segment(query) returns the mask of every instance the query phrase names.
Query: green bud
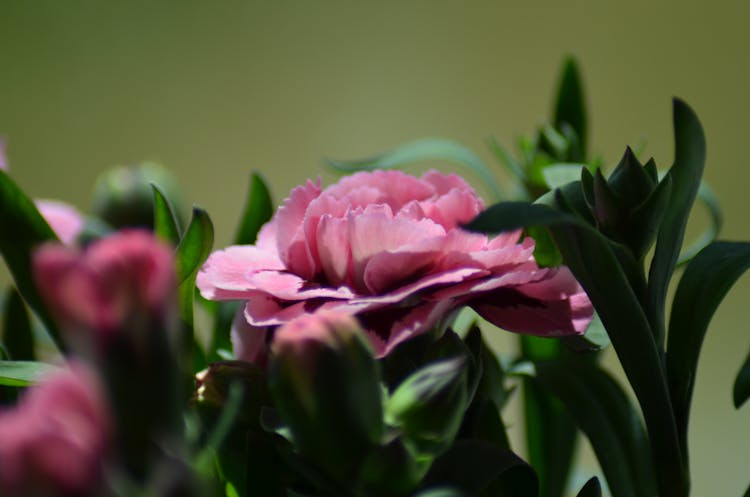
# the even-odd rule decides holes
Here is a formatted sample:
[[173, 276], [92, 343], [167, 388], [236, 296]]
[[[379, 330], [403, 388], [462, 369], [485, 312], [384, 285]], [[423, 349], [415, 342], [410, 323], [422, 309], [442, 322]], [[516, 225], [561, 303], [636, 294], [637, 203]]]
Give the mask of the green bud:
[[412, 443], [415, 450], [421, 453], [437, 454], [451, 444], [460, 426], [463, 415], [467, 407], [467, 383], [466, 360], [463, 356], [433, 363], [415, 372], [398, 387], [389, 400], [386, 413], [388, 421], [402, 430], [408, 442]]
[[100, 175], [95, 184], [93, 193], [92, 212], [113, 227], [117, 229], [128, 226], [134, 226], [153, 227], [153, 192], [150, 184], [156, 184], [163, 191], [174, 207], [178, 216], [183, 211], [181, 195], [175, 178], [169, 171], [160, 165], [153, 163], [142, 164], [115, 168]]
[[340, 481], [348, 481], [353, 477], [363, 459], [372, 447], [379, 443], [383, 433], [383, 420], [379, 370], [368, 341], [355, 318], [347, 314], [331, 311], [323, 311], [301, 317], [280, 328], [275, 334], [269, 371], [270, 389], [278, 411], [291, 430], [296, 445], [302, 454]]

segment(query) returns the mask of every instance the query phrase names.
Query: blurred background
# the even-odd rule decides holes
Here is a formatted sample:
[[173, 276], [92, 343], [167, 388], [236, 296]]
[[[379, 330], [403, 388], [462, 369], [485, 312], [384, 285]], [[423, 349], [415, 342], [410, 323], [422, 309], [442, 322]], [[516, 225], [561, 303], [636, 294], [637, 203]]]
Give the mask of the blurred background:
[[[749, 3], [736, 1], [713, 5], [698, 1], [509, 2], [383, 1], [370, 3], [290, 1], [264, 2], [143, 1], [113, 2], [39, 0], [32, 2], [0, 0], [0, 134], [6, 138], [12, 175], [31, 196], [65, 200], [86, 211], [95, 177], [107, 167], [147, 160], [161, 161], [176, 173], [188, 199], [209, 210], [217, 231], [216, 248], [226, 245], [233, 235], [250, 170], [258, 170], [269, 180], [278, 203], [296, 183], [319, 176], [328, 184], [333, 178], [322, 165], [323, 157], [358, 159], [428, 135], [454, 139], [472, 148], [501, 174], [485, 143], [490, 134], [509, 146], [522, 134], [529, 134], [548, 117], [563, 56], [574, 54], [581, 64], [588, 97], [592, 149], [612, 165], [628, 144], [646, 143], [646, 151], [664, 168], [672, 162], [671, 96], [681, 96], [698, 112], [706, 130], [709, 150], [706, 177], [722, 202], [726, 217], [723, 239], [749, 239], [750, 169], [746, 163], [750, 110]], [[750, 280], [746, 275], [720, 309], [705, 343], [697, 384], [691, 434], [694, 495], [740, 496], [746, 489], [750, 451], [750, 408], [735, 412], [731, 402], [731, 383], [750, 345], [747, 322]], [[584, 449], [582, 479], [599, 470]], [[510, 411], [507, 422], [518, 431], [521, 416]], [[513, 347], [514, 340], [503, 337], [496, 342], [499, 349]]]

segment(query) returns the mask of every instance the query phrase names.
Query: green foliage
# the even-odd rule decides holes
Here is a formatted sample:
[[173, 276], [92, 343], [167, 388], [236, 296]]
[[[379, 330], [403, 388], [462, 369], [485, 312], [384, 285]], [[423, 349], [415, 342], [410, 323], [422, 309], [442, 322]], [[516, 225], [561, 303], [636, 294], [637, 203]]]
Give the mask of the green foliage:
[[670, 320], [666, 364], [670, 387], [670, 392], [684, 452], [687, 452], [687, 443], [689, 412], [701, 346], [712, 317], [721, 302], [737, 279], [750, 267], [750, 243], [717, 241], [712, 243], [698, 253], [687, 266], [681, 278], [673, 299]]
[[24, 299], [40, 318], [58, 347], [65, 349], [58, 330], [43, 304], [34, 283], [31, 264], [34, 249], [45, 242], [57, 240], [57, 237], [31, 201], [4, 171], [0, 171], [0, 251], [12, 275], [19, 292]]
[[33, 334], [29, 314], [25, 304], [18, 291], [11, 286], [6, 293], [4, 301], [3, 326], [2, 345], [9, 358], [18, 361], [32, 361], [36, 359]]
[[27, 361], [8, 361], [4, 360], [0, 362], [0, 385], [15, 387], [27, 387], [35, 384], [45, 377], [59, 368], [43, 362]]

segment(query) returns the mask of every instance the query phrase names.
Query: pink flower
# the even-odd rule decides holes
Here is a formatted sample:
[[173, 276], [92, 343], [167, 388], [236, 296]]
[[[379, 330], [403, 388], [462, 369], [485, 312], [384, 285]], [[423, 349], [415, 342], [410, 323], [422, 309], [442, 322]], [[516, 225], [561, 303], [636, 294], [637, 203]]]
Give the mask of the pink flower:
[[474, 190], [461, 177], [431, 171], [418, 178], [396, 171], [377, 171], [356, 173], [323, 190], [318, 183], [309, 182], [294, 189], [270, 222], [263, 227], [254, 246], [233, 246], [212, 254], [198, 276], [198, 285], [204, 297], [215, 300], [244, 300], [244, 316], [255, 330], [277, 326], [319, 308], [340, 310], [359, 317], [378, 355], [384, 355], [406, 339], [425, 332], [442, 323], [462, 306], [469, 305], [494, 324], [511, 331], [544, 336], [556, 336], [582, 333], [594, 315], [592, 305], [567, 268], [540, 269], [533, 259], [534, 241], [529, 238], [520, 240], [520, 232], [505, 233], [492, 238], [463, 231], [459, 226], [475, 217], [484, 207]]
[[40, 213], [53, 230], [57, 236], [64, 244], [69, 245], [73, 244], [83, 229], [84, 225], [84, 217], [76, 208], [69, 204], [54, 200], [38, 199], [34, 201], [36, 206]]
[[0, 137], [0, 170], [8, 171], [9, 170], [7, 157], [6, 152], [6, 144], [4, 138]]
[[59, 371], [28, 391], [17, 406], [0, 412], [0, 495], [7, 497], [94, 495], [100, 481], [103, 461], [110, 437], [110, 418], [103, 393], [96, 379], [79, 364], [72, 368]]
[[121, 329], [130, 328], [141, 329], [161, 320], [167, 319], [173, 309], [176, 288], [173, 255], [171, 249], [159, 241], [149, 232], [138, 230], [120, 232], [91, 244], [84, 251], [54, 243], [42, 246], [34, 254], [34, 273], [37, 287], [54, 316], [65, 330], [93, 330], [104, 336]]

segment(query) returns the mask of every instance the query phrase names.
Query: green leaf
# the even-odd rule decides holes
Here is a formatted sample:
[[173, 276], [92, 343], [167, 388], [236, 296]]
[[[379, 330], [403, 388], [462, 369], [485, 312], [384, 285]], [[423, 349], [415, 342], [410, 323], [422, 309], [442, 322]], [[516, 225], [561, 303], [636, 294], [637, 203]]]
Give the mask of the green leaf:
[[199, 207], [193, 207], [193, 216], [189, 225], [176, 250], [176, 272], [178, 284], [183, 284], [190, 276], [195, 275], [210, 253], [213, 242], [213, 225], [206, 211]]
[[718, 200], [709, 185], [702, 181], [700, 184], [697, 195], [698, 200], [703, 204], [708, 212], [709, 218], [709, 226], [695, 241], [691, 242], [689, 246], [683, 249], [677, 262], [678, 266], [683, 265], [693, 258], [701, 250], [716, 239], [720, 231], [723, 224], [723, 215]]
[[16, 387], [25, 387], [33, 385], [37, 383], [47, 375], [59, 370], [59, 368], [47, 363], [31, 361], [0, 361], [0, 385]]
[[[467, 229], [492, 233], [532, 225], [547, 224], [567, 265], [587, 293], [607, 330], [617, 355], [641, 405], [651, 441], [660, 482], [660, 490], [671, 488], [681, 489], [687, 487], [687, 472], [683, 462], [666, 379], [648, 321], [636, 295], [608, 240], [586, 223], [571, 215], [541, 204], [501, 203], [490, 207], [467, 225]], [[561, 201], [561, 193], [557, 190], [556, 200]]]
[[270, 192], [262, 176], [258, 172], [253, 172], [250, 177], [246, 202], [242, 217], [235, 238], [235, 244], [241, 245], [252, 244], [256, 241], [257, 235], [261, 227], [270, 220], [273, 214], [273, 206]]
[[681, 250], [689, 214], [700, 185], [706, 154], [705, 136], [701, 125], [694, 111], [685, 103], [677, 98], [673, 100], [673, 120], [675, 139], [675, 160], [668, 173], [672, 180], [672, 187], [670, 201], [660, 225], [656, 246], [649, 272], [648, 288], [649, 296], [649, 317], [659, 350], [663, 348], [665, 331], [663, 327], [667, 289]]
[[474, 173], [484, 186], [488, 188], [497, 201], [505, 196], [499, 185], [490, 171], [484, 163], [474, 152], [460, 144], [450, 140], [438, 138], [427, 138], [405, 144], [390, 151], [370, 158], [350, 161], [326, 160], [327, 164], [334, 169], [344, 173], [350, 173], [355, 171], [399, 168], [411, 163], [436, 160], [448, 162], [465, 167]]
[[25, 303], [16, 289], [10, 286], [6, 294], [3, 321], [3, 345], [10, 358], [14, 360], [33, 361], [35, 358], [34, 340], [29, 315]]
[[43, 304], [34, 284], [31, 261], [33, 250], [44, 242], [58, 240], [55, 234], [38, 211], [33, 203], [18, 187], [5, 171], [0, 171], [0, 249], [20, 293], [28, 304], [37, 314], [45, 325], [54, 342], [61, 350], [65, 349], [58, 330]]
[[589, 439], [609, 485], [613, 497], [637, 497], [641, 495], [656, 495], [647, 438], [639, 417], [621, 387], [605, 372], [590, 362], [555, 360], [536, 364], [536, 381], [547, 390], [559, 398]]
[[487, 497], [536, 497], [538, 493], [538, 482], [534, 469], [511, 451], [481, 440], [457, 440], [446, 452], [436, 459], [425, 478], [423, 485], [427, 487], [436, 486], [444, 486], [458, 488], [470, 496]]
[[547, 205], [539, 204], [530, 204], [526, 202], [501, 202], [488, 207], [463, 228], [471, 231], [482, 232], [492, 234], [533, 226], [578, 225], [585, 225], [579, 219], [567, 213], [562, 212]]
[[195, 283], [198, 271], [210, 253], [213, 242], [213, 225], [207, 213], [199, 207], [193, 207], [193, 216], [176, 250], [175, 256], [180, 316], [184, 330], [180, 343], [180, 360], [188, 388], [192, 383], [192, 378], [196, 364], [204, 363], [205, 355], [195, 342], [194, 331], [194, 315]]
[[581, 152], [585, 155], [587, 140], [587, 118], [584, 97], [584, 92], [579, 69], [575, 58], [570, 57], [565, 61], [560, 81], [558, 93], [555, 105], [554, 116], [554, 124], [557, 129], [562, 129], [562, 124], [567, 123], [572, 127], [578, 137], [580, 144]]
[[749, 354], [737, 375], [733, 390], [733, 399], [735, 407], [739, 409], [750, 397], [750, 354]]
[[[523, 405], [524, 421], [530, 465], [535, 468], [539, 477], [541, 497], [559, 497], [563, 495], [571, 468], [578, 432], [576, 425], [560, 401], [555, 397], [544, 390], [530, 378], [525, 378], [523, 382]], [[535, 361], [559, 358], [564, 351], [559, 340], [522, 335], [520, 338], [522, 355], [524, 359]]]
[[577, 495], [577, 497], [602, 497], [601, 486], [597, 477], [590, 478]]
[[686, 451], [689, 412], [700, 350], [712, 316], [731, 287], [750, 266], [750, 243], [718, 241], [712, 243], [702, 250], [686, 267], [674, 296], [669, 326], [667, 354], [667, 369], [671, 394], [678, 426], [684, 449]]
[[181, 236], [179, 225], [173, 209], [168, 199], [156, 184], [152, 183], [154, 220], [154, 233], [160, 239], [174, 246], [178, 246]]

